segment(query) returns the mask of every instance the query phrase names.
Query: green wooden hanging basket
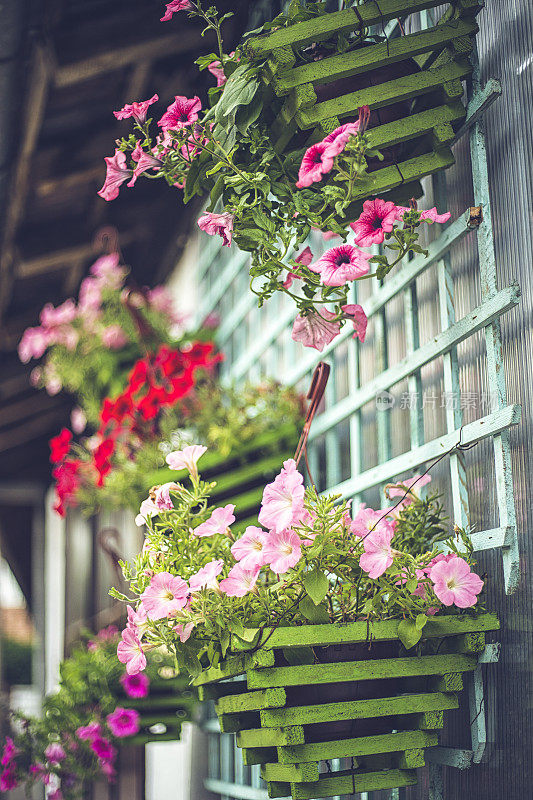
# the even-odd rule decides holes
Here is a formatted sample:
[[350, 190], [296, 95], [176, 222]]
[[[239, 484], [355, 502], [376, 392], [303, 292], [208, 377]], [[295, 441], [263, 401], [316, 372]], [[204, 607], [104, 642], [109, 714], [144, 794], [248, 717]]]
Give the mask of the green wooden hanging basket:
[[[306, 800], [414, 785], [417, 781], [416, 768], [424, 765], [424, 749], [438, 744], [438, 731], [444, 727], [444, 711], [459, 708], [458, 694], [463, 687], [463, 674], [474, 670], [485, 645], [485, 632], [499, 629], [497, 616], [486, 614], [476, 616], [444, 616], [431, 618], [426, 624], [416, 657], [403, 649], [398, 637], [398, 620], [382, 621], [369, 626], [364, 622], [279, 628], [271, 634], [263, 632], [264, 647], [251, 652], [233, 655], [217, 667], [207, 670], [195, 679], [201, 700], [215, 699], [221, 731], [237, 733], [237, 745], [243, 749], [244, 764], [259, 764], [271, 798], [291, 796], [296, 800]], [[294, 664], [310, 651], [316, 663]], [[333, 769], [335, 759], [341, 759], [341, 768]]]
[[[457, 126], [465, 116], [462, 81], [473, 71], [468, 56], [473, 46], [472, 41], [478, 29], [474, 18], [482, 6], [481, 0], [457, 0], [451, 3], [435, 27], [371, 44], [362, 32], [372, 29], [380, 35], [389, 21], [401, 17], [408, 26], [409, 15], [443, 4], [435, 0], [369, 0], [346, 10], [330, 13], [249, 39], [245, 46], [246, 55], [253, 60], [265, 60], [264, 78], [271, 112], [270, 130], [276, 151], [295, 163], [301, 159], [302, 147], [318, 141], [341, 124], [357, 117], [357, 108], [367, 105], [371, 110], [370, 146], [386, 153], [385, 161], [359, 184], [356, 200], [392, 192], [395, 199], [422, 195], [419, 179], [453, 165], [454, 158], [450, 148]], [[336, 55], [327, 55], [327, 45], [334, 45], [339, 36], [361, 34], [361, 46]], [[319, 60], [309, 61], [309, 49], [313, 45], [318, 46]], [[307, 48], [307, 59], [301, 54]]]
[[119, 705], [137, 710], [140, 716], [140, 731], [134, 736], [123, 740], [124, 745], [140, 745], [155, 742], [180, 740], [182, 723], [194, 720], [198, 702], [196, 690], [190, 686], [188, 678], [180, 675], [176, 678], [152, 681], [149, 695], [145, 698], [135, 700], [125, 696], [120, 698]]
[[[227, 457], [213, 451], [202, 456], [198, 466], [203, 480], [217, 483], [210, 495], [213, 504], [222, 505], [231, 503], [235, 505], [236, 522], [231, 528], [238, 533], [247, 526], [256, 524], [264, 486], [272, 480], [281, 468], [283, 461], [293, 456], [299, 435], [296, 425], [292, 423], [282, 424], [278, 429], [262, 434], [242, 447], [233, 451]], [[153, 485], [174, 481], [186, 480], [188, 472], [163, 469], [147, 476], [146, 487], [147, 492]]]

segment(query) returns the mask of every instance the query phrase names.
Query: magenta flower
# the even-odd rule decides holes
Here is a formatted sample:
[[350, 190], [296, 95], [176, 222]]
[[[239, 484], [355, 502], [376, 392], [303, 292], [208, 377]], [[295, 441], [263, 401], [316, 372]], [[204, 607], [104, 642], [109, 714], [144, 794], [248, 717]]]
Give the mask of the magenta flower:
[[204, 588], [218, 588], [217, 576], [222, 572], [224, 566], [224, 562], [221, 558], [210, 562], [202, 568], [189, 579], [189, 585], [192, 592], [198, 591]]
[[289, 529], [277, 533], [271, 532], [267, 541], [264, 552], [264, 559], [266, 563], [270, 565], [271, 570], [278, 574], [283, 574], [296, 565], [301, 557], [301, 538], [293, 531]]
[[305, 316], [298, 315], [295, 319], [292, 331], [292, 340], [300, 342], [305, 346], [314, 348], [321, 352], [340, 332], [341, 324], [334, 313], [324, 308], [319, 312], [312, 311]]
[[[297, 264], [301, 264], [305, 266], [309, 266], [313, 259], [313, 255], [311, 250], [309, 246], [308, 246], [294, 259]], [[289, 271], [283, 285], [286, 288], [290, 288], [294, 278], [301, 279], [301, 276], [296, 273]]]
[[391, 201], [385, 201], [379, 198], [372, 200], [366, 200], [363, 204], [363, 211], [358, 219], [350, 225], [355, 234], [355, 241], [359, 246], [367, 247], [373, 244], [380, 244], [384, 242], [385, 234], [393, 230], [394, 223], [402, 216], [405, 209], [399, 208]]
[[209, 235], [220, 235], [223, 240], [223, 246], [231, 246], [233, 230], [234, 216], [227, 212], [222, 213], [206, 213], [198, 219], [198, 227]]
[[170, 469], [177, 470], [187, 469], [194, 476], [198, 477], [197, 463], [199, 459], [207, 450], [206, 446], [194, 445], [190, 445], [179, 451], [175, 451], [168, 454], [165, 461], [169, 465]]
[[305, 188], [311, 186], [314, 182], [318, 182], [322, 180], [323, 175], [329, 173], [333, 167], [334, 157], [331, 153], [331, 145], [323, 141], [316, 144], [307, 149], [303, 157], [299, 171], [298, 180], [295, 186], [299, 189]]
[[76, 736], [81, 740], [86, 740], [91, 742], [100, 737], [101, 733], [101, 727], [99, 723], [95, 722], [88, 723], [88, 725], [79, 727], [76, 731]]
[[219, 587], [221, 591], [230, 597], [244, 597], [248, 592], [253, 591], [260, 571], [259, 567], [249, 570], [244, 569], [241, 564], [237, 563], [230, 571], [227, 578], [223, 579], [220, 583]]
[[0, 776], [0, 792], [9, 791], [14, 789], [17, 787], [18, 783], [13, 767], [10, 766], [3, 770]]
[[433, 588], [436, 596], [445, 606], [455, 605], [460, 608], [466, 608], [474, 606], [477, 601], [477, 596], [482, 590], [484, 583], [478, 575], [472, 572], [467, 562], [462, 558], [454, 556], [448, 560], [442, 560], [432, 566], [429, 577], [433, 584]]
[[139, 714], [136, 710], [117, 707], [114, 712], [106, 716], [107, 724], [112, 734], [118, 738], [122, 738], [135, 735], [140, 729], [140, 718]]
[[190, 99], [184, 96], [175, 96], [174, 102], [168, 106], [167, 110], [158, 122], [158, 124], [164, 131], [180, 129], [190, 125], [198, 120], [198, 112], [202, 109], [201, 99], [197, 96]]
[[323, 141], [325, 143], [329, 146], [329, 154], [334, 157], [340, 154], [345, 148], [351, 135], [356, 135], [359, 129], [359, 121], [356, 122], [343, 124], [325, 137]]
[[211, 536], [217, 534], [225, 534], [230, 525], [235, 521], [234, 511], [236, 506], [232, 504], [228, 504], [224, 507], [215, 509], [212, 513], [210, 518], [193, 530], [194, 536], [203, 537]]
[[362, 306], [355, 304], [346, 304], [348, 305], [341, 306], [341, 308], [352, 322], [353, 323], [354, 331], [352, 338], [358, 338], [361, 342], [365, 342], [368, 320], [366, 314]]
[[438, 214], [436, 207], [421, 212], [421, 216], [420, 219], [425, 221], [429, 223], [444, 223], [448, 221], [451, 216], [451, 212], [446, 212], [442, 214]]
[[98, 758], [107, 761], [112, 761], [116, 756], [117, 751], [109, 741], [109, 740], [103, 737], [97, 737], [91, 743], [91, 748]]
[[159, 100], [158, 94], [154, 94], [149, 100], [143, 101], [138, 101], [124, 105], [122, 109], [113, 112], [114, 116], [119, 120], [123, 120], [132, 117], [139, 123], [144, 123], [146, 120], [148, 108], [153, 104]]
[[365, 552], [361, 555], [359, 563], [360, 567], [373, 579], [379, 578], [393, 562], [393, 555], [391, 547], [391, 543], [394, 533], [392, 526], [384, 522], [374, 531], [366, 536], [364, 540], [364, 546]]
[[309, 269], [320, 274], [323, 285], [331, 286], [343, 286], [349, 281], [360, 277], [368, 273], [369, 269], [368, 261], [372, 255], [365, 253], [353, 245], [342, 244], [325, 252], [314, 264], [310, 265]]
[[163, 165], [163, 161], [150, 153], [146, 153], [142, 148], [138, 141], [135, 148], [132, 152], [132, 158], [136, 163], [131, 179], [126, 186], [130, 187], [134, 186], [139, 176], [150, 169], [154, 169], [159, 170]]
[[58, 743], [50, 743], [46, 748], [44, 752], [47, 759], [50, 763], [54, 764], [58, 764], [66, 758], [66, 753], [63, 747]]
[[128, 343], [128, 339], [124, 331], [121, 326], [117, 324], [113, 324], [103, 329], [101, 336], [102, 342], [105, 346], [107, 348], [111, 350], [118, 350], [123, 348]]
[[105, 181], [103, 187], [98, 191], [98, 195], [107, 201], [115, 200], [118, 196], [120, 186], [131, 177], [133, 171], [126, 167], [126, 158], [125, 153], [115, 148], [115, 154], [111, 157], [104, 157], [106, 163], [107, 171]]
[[195, 626], [193, 622], [189, 622], [184, 625], [181, 623], [177, 624], [174, 628], [174, 630], [178, 635], [181, 642], [184, 643], [189, 639], [192, 632]]
[[189, 594], [189, 588], [187, 583], [183, 579], [168, 572], [161, 572], [154, 576], [150, 584], [144, 591], [141, 596], [144, 608], [148, 616], [152, 620], [157, 620], [173, 616], [177, 611], [181, 609], [186, 605]]
[[0, 764], [5, 767], [9, 766], [13, 760], [21, 751], [15, 746], [14, 741], [11, 737], [7, 736], [6, 735], [6, 739], [1, 759], [0, 760]]
[[100, 760], [99, 765], [102, 773], [109, 781], [113, 783], [116, 775], [116, 770], [113, 765], [110, 761]]
[[265, 531], [258, 527], [254, 526], [248, 526], [242, 536], [234, 542], [231, 548], [231, 552], [234, 557], [241, 565], [246, 570], [252, 570], [257, 567], [262, 567], [267, 563], [265, 560], [265, 547], [267, 543], [267, 535]]
[[125, 672], [120, 678], [120, 683], [122, 686], [126, 695], [131, 698], [138, 699], [144, 698], [149, 695], [150, 680], [147, 675], [141, 673], [134, 675], [129, 675]]
[[147, 661], [139, 638], [134, 630], [127, 628], [122, 633], [122, 638], [117, 647], [117, 655], [120, 662], [126, 665], [127, 672], [131, 675], [136, 674], [146, 668]]
[[171, 0], [166, 6], [166, 10], [163, 17], [159, 21], [170, 21], [174, 13], [185, 10], [189, 10], [193, 8], [189, 0]]
[[303, 476], [297, 471], [295, 460], [289, 459], [284, 462], [283, 468], [274, 481], [266, 486], [263, 493], [261, 507], [258, 518], [260, 523], [275, 533], [280, 533], [294, 523], [298, 521], [304, 510], [304, 500], [305, 490], [303, 484]]

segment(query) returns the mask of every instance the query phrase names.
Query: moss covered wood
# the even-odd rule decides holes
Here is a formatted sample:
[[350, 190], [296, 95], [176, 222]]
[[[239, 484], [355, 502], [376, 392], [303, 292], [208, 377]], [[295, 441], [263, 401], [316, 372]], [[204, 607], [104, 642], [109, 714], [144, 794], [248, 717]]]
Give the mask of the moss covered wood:
[[120, 705], [138, 711], [140, 719], [140, 732], [134, 736], [124, 740], [124, 745], [137, 745], [160, 741], [179, 741], [181, 734], [181, 729], [183, 722], [193, 720], [198, 701], [196, 695], [196, 691], [192, 690], [186, 677], [181, 676], [177, 678], [151, 682], [149, 695], [145, 698], [134, 699], [125, 697], [120, 699]]
[[[276, 150], [293, 164], [301, 157], [302, 135], [307, 132], [307, 146], [320, 139], [344, 121], [355, 118], [359, 107], [369, 105], [371, 112], [371, 146], [384, 149], [391, 148], [393, 164], [374, 165], [367, 179], [361, 182], [354, 203], [354, 213], [362, 200], [372, 195], [389, 193], [397, 200], [421, 195], [420, 179], [452, 165], [454, 161], [450, 148], [456, 127], [467, 113], [462, 103], [463, 88], [461, 82], [473, 71], [468, 58], [478, 27], [474, 18], [482, 6], [481, 0], [457, 0], [449, 5], [435, 26], [385, 41], [371, 43], [365, 33], [373, 26], [383, 26], [387, 21], [441, 5], [437, 0], [383, 0], [378, 4], [370, 0], [350, 9], [326, 14], [249, 39], [245, 45], [247, 56], [264, 62], [263, 74], [272, 115], [270, 133]], [[338, 36], [361, 36], [361, 46], [315, 60], [302, 57], [302, 50], [312, 45], [336, 45]], [[406, 106], [402, 118], [392, 121], [380, 117], [380, 109], [398, 109], [402, 103]], [[336, 82], [351, 79], [355, 91], [340, 90]], [[409, 74], [394, 77], [394, 68], [401, 63]], [[322, 86], [335, 98], [319, 101]], [[413, 146], [399, 146], [411, 142]]]
[[[424, 749], [438, 745], [438, 732], [444, 725], [444, 711], [458, 709], [464, 674], [476, 670], [479, 655], [485, 645], [485, 633], [499, 628], [498, 619], [489, 613], [475, 617], [465, 615], [434, 617], [426, 623], [418, 655], [392, 657], [391, 641], [400, 649], [397, 619], [370, 624], [364, 623], [331, 624], [281, 628], [263, 632], [264, 647], [251, 653], [236, 654], [214, 669], [206, 671], [196, 679], [202, 699], [215, 699], [222, 732], [235, 732], [245, 765], [259, 764], [271, 797], [315, 798], [408, 785], [416, 782], [416, 769], [424, 764]], [[342, 655], [342, 645], [360, 645], [367, 642], [374, 648], [385, 648], [383, 658], [372, 654], [368, 659], [289, 665], [282, 663], [291, 649], [335, 646]], [[309, 692], [301, 690], [318, 685], [324, 686], [324, 691], [340, 692], [341, 698], [332, 702], [309, 702]], [[350, 759], [350, 769], [324, 774], [321, 765], [334, 759]], [[364, 719], [364, 731], [370, 726], [370, 735], [356, 735], [351, 726]], [[360, 699], [353, 699], [352, 682], [363, 687]], [[384, 732], [372, 732], [372, 725], [382, 726]]]

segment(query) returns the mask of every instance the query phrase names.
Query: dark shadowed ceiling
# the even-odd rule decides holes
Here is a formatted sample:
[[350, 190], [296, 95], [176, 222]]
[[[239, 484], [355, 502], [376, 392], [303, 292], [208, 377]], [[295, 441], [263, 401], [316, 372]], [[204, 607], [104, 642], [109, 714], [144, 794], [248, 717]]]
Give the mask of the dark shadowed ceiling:
[[[149, 0], [3, 0], [0, 11], [0, 480], [47, 479], [49, 475], [47, 440], [68, 418], [71, 401], [65, 396], [51, 397], [30, 387], [28, 376], [33, 364], [21, 366], [15, 349], [25, 327], [38, 324], [38, 313], [46, 301], [56, 304], [73, 295], [98, 252], [94, 244], [96, 231], [111, 224], [118, 229], [123, 254], [138, 284], [151, 285], [167, 275], [187, 237], [192, 213], [182, 205], [178, 191], [159, 181], [139, 181], [134, 189], [122, 188], [119, 198], [110, 204], [96, 196], [105, 176], [104, 157], [114, 152], [114, 139], [131, 129], [127, 121], [118, 123], [111, 112], [134, 100], [144, 99], [157, 92], [162, 100], [153, 110], [159, 115], [176, 94], [203, 96], [212, 76], [199, 77], [193, 59], [212, 48], [212, 42], [200, 38], [200, 26], [178, 13], [171, 22], [160, 23], [165, 4]], [[250, 3], [245, 0], [216, 2], [237, 12], [230, 24], [229, 39], [237, 38], [239, 24], [245, 24]]]

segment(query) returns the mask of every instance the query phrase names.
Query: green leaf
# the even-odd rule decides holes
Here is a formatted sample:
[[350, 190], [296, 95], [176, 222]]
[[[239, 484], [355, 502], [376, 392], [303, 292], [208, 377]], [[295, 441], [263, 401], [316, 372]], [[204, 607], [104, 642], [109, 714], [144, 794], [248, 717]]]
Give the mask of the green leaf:
[[416, 624], [411, 620], [403, 619], [398, 626], [398, 636], [406, 649], [410, 649], [420, 641], [422, 633], [422, 631], [417, 628]]
[[424, 627], [426, 624], [428, 620], [428, 616], [425, 614], [420, 614], [416, 616], [415, 624], [416, 628], [421, 631]]
[[322, 602], [328, 591], [329, 587], [329, 583], [323, 572], [317, 569], [313, 569], [312, 571], [306, 573], [303, 579], [303, 585], [308, 595], [316, 605]]
[[330, 618], [326, 608], [324, 605], [316, 605], [309, 596], [305, 596], [299, 604], [299, 610], [304, 617], [311, 622], [317, 624], [330, 622]]
[[263, 108], [263, 101], [260, 93], [257, 92], [250, 103], [239, 107], [235, 116], [235, 124], [242, 135], [245, 135], [250, 125], [257, 120]]
[[287, 662], [292, 666], [313, 664], [315, 661], [315, 656], [311, 647], [301, 647], [299, 648], [283, 648], [283, 654]]

